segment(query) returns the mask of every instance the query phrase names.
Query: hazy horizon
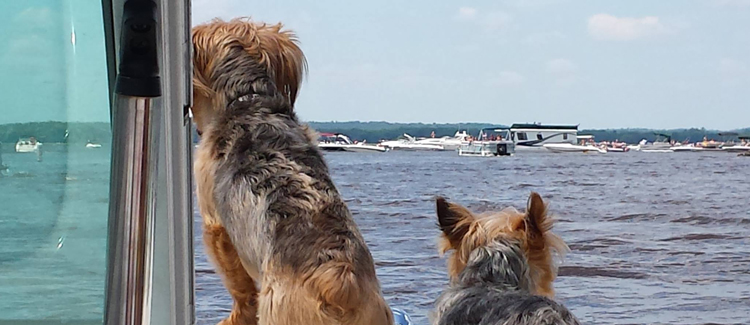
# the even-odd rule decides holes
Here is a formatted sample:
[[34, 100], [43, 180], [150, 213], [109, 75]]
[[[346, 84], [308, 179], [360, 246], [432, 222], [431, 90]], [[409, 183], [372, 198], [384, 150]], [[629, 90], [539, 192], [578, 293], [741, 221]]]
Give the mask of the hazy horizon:
[[[301, 122], [314, 124], [335, 123], [339, 123], [343, 124], [350, 123], [386, 123], [396, 125], [421, 124], [428, 125], [471, 125], [481, 125], [485, 124], [492, 125], [502, 125], [509, 126], [515, 123], [521, 124], [526, 122], [502, 123], [497, 123], [477, 121], [449, 122], [442, 123], [432, 122], [399, 122], [385, 121], [381, 120], [377, 121], [340, 120], [342, 121], [323, 120], [304, 120]], [[608, 128], [588, 127], [579, 125], [579, 130], [624, 130], [628, 129], [635, 130], [677, 130], [704, 129], [707, 131], [723, 131], [750, 130], [750, 126], [720, 129], [700, 126], [665, 128], [659, 128], [641, 127], [637, 126], [633, 127], [618, 127]], [[8, 125], [35, 123], [56, 123], [79, 124], [94, 123], [109, 124], [109, 121], [70, 121], [48, 120], [41, 120], [39, 121], [13, 122], [0, 124], [0, 127]], [[561, 124], [559, 123], [542, 123], [545, 124]]]
[[[394, 123], [468, 123], [509, 124], [516, 123], [575, 124], [591, 129], [647, 128], [651, 129], [700, 128], [727, 130], [749, 127], [750, 106], [750, 0], [687, 0], [679, 2], [608, 2], [588, 0], [511, 0], [434, 3], [428, 0], [363, 2], [313, 2], [225, 0], [193, 0], [193, 25], [218, 17], [226, 19], [246, 15], [270, 23], [282, 22], [297, 33], [309, 64], [309, 75], [304, 82], [296, 108], [303, 121], [388, 121]], [[5, 47], [0, 48], [0, 64], [6, 72], [0, 76], [7, 114], [0, 116], [0, 124], [50, 119], [90, 121], [109, 121], [109, 115], [100, 11], [69, 6], [50, 0], [38, 0], [32, 8], [23, 3], [8, 3], [0, 14], [1, 25], [7, 28]], [[76, 29], [76, 42], [71, 44], [71, 32]]]
[[428, 0], [361, 2], [319, 1], [314, 2], [223, 0], [193, 0], [193, 26], [216, 17], [226, 19], [243, 16], [270, 23], [281, 22], [297, 33], [309, 64], [309, 75], [302, 88], [297, 106], [298, 113], [304, 120], [342, 120], [453, 123], [460, 120], [474, 120], [490, 123], [538, 122], [550, 124], [579, 124], [587, 128], [687, 128], [698, 125], [713, 129], [731, 129], [747, 127], [749, 119], [741, 119], [750, 112], [750, 19], [750, 0], [694, 0], [675, 2], [618, 1], [518, 0], [451, 2], [438, 3]]

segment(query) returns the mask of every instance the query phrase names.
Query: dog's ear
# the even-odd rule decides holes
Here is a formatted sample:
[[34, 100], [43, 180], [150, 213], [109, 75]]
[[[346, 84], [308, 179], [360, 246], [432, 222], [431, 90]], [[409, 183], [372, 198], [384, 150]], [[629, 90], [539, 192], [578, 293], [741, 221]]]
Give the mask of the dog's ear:
[[448, 202], [444, 197], [438, 197], [436, 200], [437, 214], [439, 225], [445, 237], [449, 240], [452, 247], [457, 248], [468, 231], [471, 223], [474, 218], [471, 212], [463, 206]]
[[551, 230], [552, 224], [550, 219], [548, 219], [547, 212], [547, 206], [540, 195], [536, 192], [532, 192], [528, 200], [524, 224], [526, 228], [527, 238], [531, 239], [530, 244], [534, 244], [535, 240], [540, 240], [543, 246], [543, 238], [545, 233]]

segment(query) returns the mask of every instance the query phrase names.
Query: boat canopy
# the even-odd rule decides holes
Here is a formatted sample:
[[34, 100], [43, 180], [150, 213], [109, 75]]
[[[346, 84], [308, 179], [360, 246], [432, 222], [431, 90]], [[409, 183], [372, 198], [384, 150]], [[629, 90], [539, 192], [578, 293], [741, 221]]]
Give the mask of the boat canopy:
[[520, 123], [515, 123], [510, 126], [511, 129], [558, 129], [577, 130], [579, 125], [551, 125]]
[[505, 131], [510, 129], [510, 127], [503, 125], [497, 125], [499, 126], [488, 127], [482, 128], [481, 131], [492, 131], [496, 132]]
[[510, 128], [506, 126], [495, 126], [497, 127], [492, 127], [484, 128], [480, 129], [479, 136], [477, 137], [482, 138], [483, 135], [487, 134], [487, 135], [503, 133], [506, 138], [510, 135]]
[[594, 135], [579, 135], [578, 134], [577, 139], [581, 140], [579, 139], [594, 139]]
[[655, 141], [659, 139], [659, 137], [663, 137], [666, 138], [667, 142], [671, 142], [672, 138], [671, 134], [666, 133], [654, 132], [654, 136], [655, 134], [657, 137], [655, 140]]

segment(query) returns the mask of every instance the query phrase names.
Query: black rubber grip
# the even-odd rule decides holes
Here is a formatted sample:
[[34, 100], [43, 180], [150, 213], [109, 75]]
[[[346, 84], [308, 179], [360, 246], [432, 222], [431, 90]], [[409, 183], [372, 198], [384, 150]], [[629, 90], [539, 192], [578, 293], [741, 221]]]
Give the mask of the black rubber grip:
[[120, 40], [120, 60], [115, 88], [117, 94], [136, 97], [161, 97], [161, 88], [157, 50], [157, 6], [153, 0], [127, 0], [124, 4]]

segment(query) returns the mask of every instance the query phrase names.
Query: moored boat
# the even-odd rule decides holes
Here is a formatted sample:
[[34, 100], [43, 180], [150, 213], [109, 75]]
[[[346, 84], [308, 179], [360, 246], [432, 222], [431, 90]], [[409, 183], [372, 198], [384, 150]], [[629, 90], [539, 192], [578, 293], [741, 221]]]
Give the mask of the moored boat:
[[321, 150], [328, 151], [360, 152], [386, 152], [388, 149], [384, 147], [375, 145], [369, 145], [364, 142], [356, 143], [351, 140], [348, 136], [340, 133], [321, 133], [318, 146]]
[[19, 139], [15, 146], [15, 151], [19, 153], [27, 153], [36, 152], [41, 148], [42, 143], [37, 141], [35, 137], [25, 138]]
[[86, 148], [101, 148], [101, 144], [90, 142], [92, 141], [87, 141]]
[[750, 136], [737, 136], [739, 143], [736, 142], [728, 143], [722, 146], [721, 150], [728, 152], [750, 152]]
[[564, 143], [552, 143], [543, 145], [544, 148], [552, 152], [560, 153], [577, 152], [581, 152], [585, 153], [592, 152], [603, 153], [607, 153], [606, 148], [596, 146], [593, 140], [595, 138], [591, 135], [580, 135], [576, 137], [580, 142], [580, 144]]
[[672, 140], [671, 135], [662, 133], [654, 133], [656, 137], [653, 142], [649, 142], [645, 139], [641, 140], [638, 145], [634, 146], [627, 146], [632, 150], [644, 152], [655, 153], [669, 153], [674, 152], [672, 149], [673, 145], [674, 145]]
[[507, 156], [514, 156], [516, 147], [514, 141], [509, 139], [510, 131], [508, 128], [488, 128], [480, 130], [477, 139], [486, 139], [482, 140], [470, 141], [469, 143], [461, 145], [458, 150], [458, 155], [461, 156], [486, 157]]
[[592, 152], [603, 153], [601, 154], [607, 153], [607, 150], [591, 145], [577, 145], [566, 143], [559, 143], [555, 144], [545, 144], [543, 147], [552, 152], [560, 153], [575, 152], [581, 152], [585, 153]]

